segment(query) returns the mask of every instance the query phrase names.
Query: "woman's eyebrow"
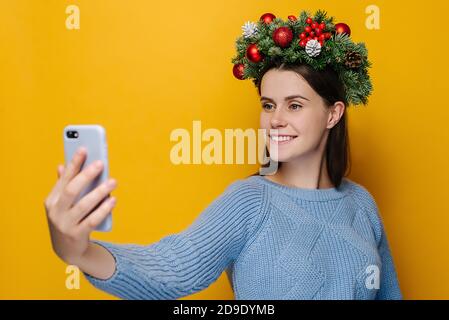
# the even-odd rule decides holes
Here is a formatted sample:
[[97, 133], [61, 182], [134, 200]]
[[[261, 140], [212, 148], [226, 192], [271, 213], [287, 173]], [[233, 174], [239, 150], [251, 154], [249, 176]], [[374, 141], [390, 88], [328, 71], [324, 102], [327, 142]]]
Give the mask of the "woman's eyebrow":
[[[283, 100], [287, 101], [292, 99], [299, 98], [309, 101], [310, 101], [309, 99], [300, 95], [290, 95], [292, 96], [288, 96]], [[274, 100], [270, 98], [263, 96], [260, 99], [261, 101], [265, 100], [269, 101], [274, 102]]]

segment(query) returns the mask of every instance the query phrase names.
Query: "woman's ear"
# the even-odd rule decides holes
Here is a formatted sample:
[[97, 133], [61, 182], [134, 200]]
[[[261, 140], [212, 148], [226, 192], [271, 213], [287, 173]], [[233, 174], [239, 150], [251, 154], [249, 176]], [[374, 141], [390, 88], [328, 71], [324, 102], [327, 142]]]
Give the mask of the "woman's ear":
[[329, 114], [327, 128], [330, 129], [334, 127], [339, 121], [343, 115], [345, 111], [345, 105], [342, 101], [338, 101], [334, 103], [334, 105], [329, 107]]

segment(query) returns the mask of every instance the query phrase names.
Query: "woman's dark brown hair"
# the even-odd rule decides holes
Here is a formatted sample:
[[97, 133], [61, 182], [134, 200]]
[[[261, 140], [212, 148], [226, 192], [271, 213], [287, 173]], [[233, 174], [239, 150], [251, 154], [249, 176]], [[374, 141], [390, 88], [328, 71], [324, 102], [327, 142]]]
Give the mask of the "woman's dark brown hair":
[[[338, 101], [342, 101], [347, 106], [347, 101], [345, 97], [345, 92], [343, 84], [340, 80], [337, 73], [330, 67], [318, 71], [305, 64], [288, 64], [276, 61], [274, 61], [266, 67], [259, 79], [254, 81], [260, 97], [261, 93], [261, 83], [263, 75], [267, 72], [272, 69], [291, 71], [295, 72], [306, 80], [308, 83], [323, 100], [328, 108]], [[325, 150], [327, 171], [332, 184], [337, 188], [339, 187], [343, 178], [350, 173], [350, 158], [349, 139], [347, 127], [346, 107], [344, 113], [337, 124], [330, 129]], [[265, 152], [269, 157], [269, 150], [265, 147]], [[266, 167], [271, 164], [267, 163], [261, 167]], [[283, 163], [278, 163], [279, 169]], [[258, 172], [252, 175], [260, 175]]]

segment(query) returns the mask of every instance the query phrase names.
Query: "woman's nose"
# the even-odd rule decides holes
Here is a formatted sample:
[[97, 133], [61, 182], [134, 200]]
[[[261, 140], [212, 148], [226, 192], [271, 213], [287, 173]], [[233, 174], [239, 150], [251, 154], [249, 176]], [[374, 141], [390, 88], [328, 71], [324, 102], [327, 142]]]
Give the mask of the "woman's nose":
[[272, 115], [271, 120], [271, 125], [273, 128], [282, 127], [286, 125], [286, 122], [282, 113], [278, 108]]

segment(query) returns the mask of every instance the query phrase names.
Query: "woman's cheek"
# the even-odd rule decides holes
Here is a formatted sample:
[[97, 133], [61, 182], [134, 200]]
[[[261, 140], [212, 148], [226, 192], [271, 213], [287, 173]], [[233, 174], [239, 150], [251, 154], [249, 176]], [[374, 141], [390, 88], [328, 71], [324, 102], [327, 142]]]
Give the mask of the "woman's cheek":
[[263, 129], [267, 130], [268, 131], [270, 127], [270, 120], [267, 116], [262, 113], [260, 117], [260, 128]]

